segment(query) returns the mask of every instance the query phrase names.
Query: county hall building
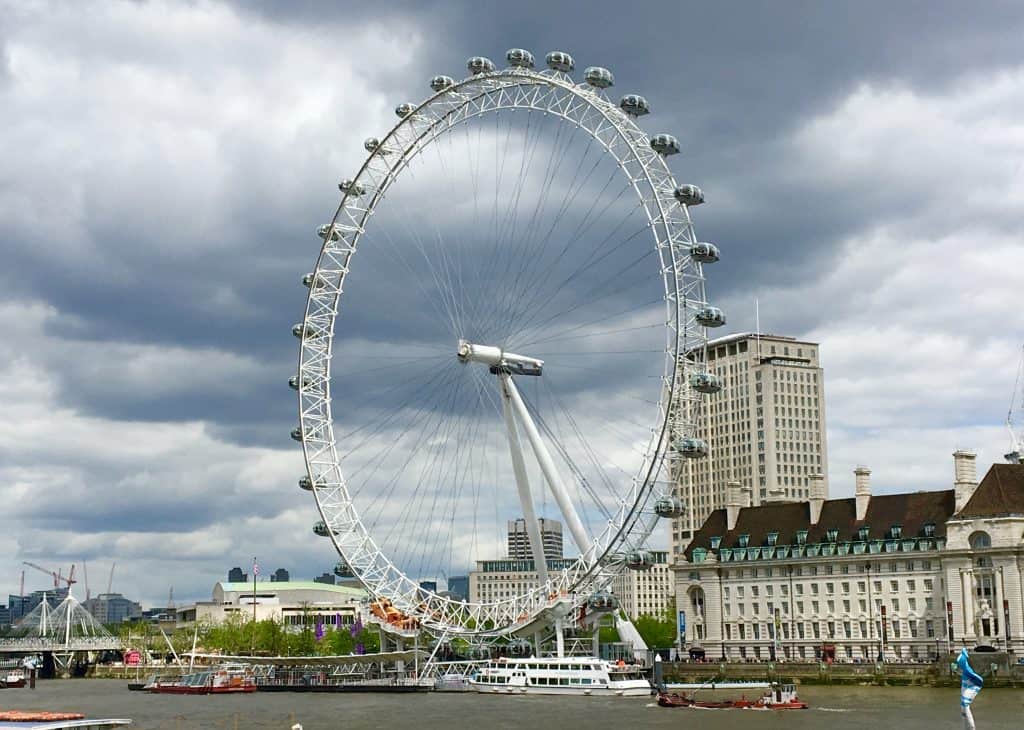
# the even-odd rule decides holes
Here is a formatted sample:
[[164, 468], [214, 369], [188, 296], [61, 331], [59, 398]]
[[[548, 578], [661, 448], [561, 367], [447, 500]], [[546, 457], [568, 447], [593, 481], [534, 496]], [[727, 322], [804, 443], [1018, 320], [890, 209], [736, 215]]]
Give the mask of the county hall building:
[[726, 508], [712, 511], [674, 564], [677, 608], [685, 613], [686, 632], [680, 643], [693, 654], [733, 660], [780, 660], [889, 661], [926, 660], [960, 647], [987, 646], [1024, 653], [1024, 464], [995, 464], [978, 484], [973, 452], [955, 452], [953, 489], [871, 495], [870, 470], [860, 466], [855, 472], [855, 498], [826, 500], [822, 478], [812, 479], [809, 500], [768, 502], [753, 507], [750, 491], [737, 481], [729, 485]]

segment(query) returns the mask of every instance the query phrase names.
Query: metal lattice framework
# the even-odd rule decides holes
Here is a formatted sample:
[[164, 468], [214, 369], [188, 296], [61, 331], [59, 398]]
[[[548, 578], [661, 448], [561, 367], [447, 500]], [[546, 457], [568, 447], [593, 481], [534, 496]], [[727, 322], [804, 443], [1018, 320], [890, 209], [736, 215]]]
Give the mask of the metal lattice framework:
[[[404, 117], [374, 147], [356, 176], [344, 185], [342, 199], [330, 223], [319, 230], [324, 242], [316, 263], [301, 329], [299, 372], [296, 381], [299, 394], [301, 440], [309, 481], [327, 532], [347, 564], [374, 596], [387, 597], [397, 609], [419, 620], [425, 628], [449, 635], [483, 634], [509, 630], [540, 615], [556, 595], [581, 597], [604, 588], [624, 563], [626, 551], [642, 546], [658, 518], [651, 507], [657, 499], [676, 494], [672, 480], [659, 477], [672, 442], [694, 436], [701, 395], [690, 386], [691, 367], [682, 354], [704, 346], [706, 331], [698, 316], [707, 306], [701, 262], [691, 255], [697, 242], [686, 206], [675, 197], [677, 186], [663, 155], [652, 149], [651, 138], [598, 87], [576, 83], [567, 72], [517, 67], [485, 71], [446, 85], [417, 106], [398, 111]], [[342, 292], [361, 238], [390, 187], [421, 151], [461, 124], [504, 110], [525, 110], [555, 116], [589, 135], [620, 167], [648, 221], [664, 286], [666, 337], [659, 416], [635, 477], [624, 486], [616, 509], [572, 567], [552, 576], [548, 584], [512, 597], [486, 602], [467, 603], [425, 591], [385, 555], [357, 512], [341, 468], [332, 415], [331, 365]]]

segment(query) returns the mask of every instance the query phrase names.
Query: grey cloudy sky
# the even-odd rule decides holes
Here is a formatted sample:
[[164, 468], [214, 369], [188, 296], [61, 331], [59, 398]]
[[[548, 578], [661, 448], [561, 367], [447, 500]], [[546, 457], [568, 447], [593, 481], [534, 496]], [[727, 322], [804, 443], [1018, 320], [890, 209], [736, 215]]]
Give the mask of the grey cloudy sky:
[[[953, 449], [976, 448], [982, 470], [1007, 449], [1003, 423], [1023, 338], [1024, 204], [1024, 11], [1018, 3], [905, 2], [787, 3], [426, 3], [0, 2], [0, 500], [0, 584], [15, 590], [23, 559], [61, 566], [86, 559], [99, 570], [118, 560], [114, 589], [156, 603], [172, 584], [178, 597], [203, 598], [228, 568], [252, 559], [308, 577], [332, 566], [335, 556], [309, 532], [315, 506], [294, 485], [302, 460], [286, 434], [296, 420], [293, 394], [282, 386], [297, 358], [289, 327], [301, 314], [304, 291], [296, 284], [316, 256], [312, 229], [333, 212], [336, 179], [362, 163], [362, 140], [390, 128], [396, 103], [423, 98], [432, 74], [463, 75], [467, 56], [482, 54], [499, 60], [509, 47], [570, 51], [581, 67], [598, 64], [616, 72], [616, 91], [643, 93], [655, 108], [643, 127], [678, 135], [684, 152], [670, 162], [678, 178], [702, 185], [710, 201], [694, 214], [699, 233], [721, 246], [724, 260], [709, 273], [709, 292], [730, 314], [730, 332], [752, 329], [756, 296], [763, 330], [821, 341], [826, 383], [832, 494], [850, 494], [854, 465], [869, 464], [878, 490], [937, 489], [951, 484]], [[45, 587], [45, 577], [30, 574], [29, 587]]]

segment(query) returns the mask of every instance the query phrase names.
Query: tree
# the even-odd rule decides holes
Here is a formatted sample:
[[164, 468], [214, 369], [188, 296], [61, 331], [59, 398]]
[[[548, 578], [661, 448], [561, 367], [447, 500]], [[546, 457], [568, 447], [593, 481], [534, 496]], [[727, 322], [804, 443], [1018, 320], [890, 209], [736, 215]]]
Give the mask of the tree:
[[676, 644], [676, 607], [674, 597], [659, 616], [643, 615], [635, 620], [634, 624], [641, 636], [650, 648], [667, 648]]

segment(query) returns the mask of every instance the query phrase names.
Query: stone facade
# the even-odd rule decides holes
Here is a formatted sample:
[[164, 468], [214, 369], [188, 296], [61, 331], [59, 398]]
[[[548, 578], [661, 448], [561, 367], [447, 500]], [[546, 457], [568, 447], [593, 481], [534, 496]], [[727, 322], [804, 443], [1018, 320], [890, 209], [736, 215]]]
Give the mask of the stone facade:
[[664, 551], [649, 551], [655, 563], [649, 570], [627, 570], [615, 578], [613, 585], [613, 592], [618, 599], [620, 607], [631, 620], [644, 615], [662, 617], [674, 595], [674, 581], [675, 575], [670, 568], [668, 560], [668, 553]]
[[1024, 465], [995, 464], [978, 486], [970, 452], [956, 452], [953, 490], [871, 496], [868, 469], [858, 468], [856, 498], [750, 506], [742, 503], [712, 512], [675, 564], [677, 605], [687, 612], [686, 648], [699, 647], [709, 656], [733, 659], [833, 659], [837, 661], [924, 660], [962, 646], [987, 645], [1024, 653], [1024, 599], [1021, 578], [1024, 567]]

